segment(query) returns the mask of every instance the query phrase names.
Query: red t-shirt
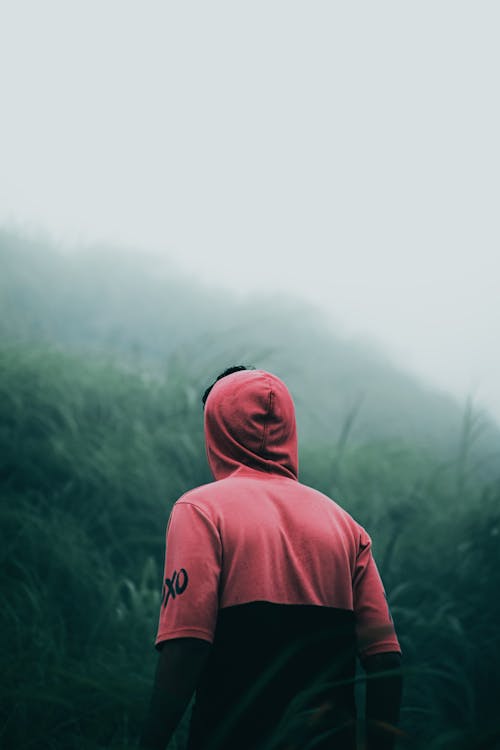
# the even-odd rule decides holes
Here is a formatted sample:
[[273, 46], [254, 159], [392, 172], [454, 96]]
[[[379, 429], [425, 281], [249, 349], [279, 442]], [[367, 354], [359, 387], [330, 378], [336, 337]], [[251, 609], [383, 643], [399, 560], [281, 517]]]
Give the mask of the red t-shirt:
[[[167, 528], [164, 585], [156, 645], [170, 638], [195, 637], [214, 643], [209, 662], [198, 688], [189, 748], [203, 748], [238, 703], [249, 705], [222, 733], [218, 747], [257, 747], [261, 737], [273, 729], [299, 691], [304, 690], [331, 663], [334, 679], [351, 680], [354, 673], [354, 653], [361, 657], [400, 649], [367, 532], [331, 498], [297, 481], [297, 442], [293, 401], [282, 381], [269, 373], [257, 370], [233, 373], [216, 383], [205, 406], [205, 432], [208, 459], [216, 481], [188, 492], [175, 503]], [[352, 682], [335, 699], [352, 717], [355, 711]], [[262, 675], [267, 675], [261, 690], [255, 688]]]

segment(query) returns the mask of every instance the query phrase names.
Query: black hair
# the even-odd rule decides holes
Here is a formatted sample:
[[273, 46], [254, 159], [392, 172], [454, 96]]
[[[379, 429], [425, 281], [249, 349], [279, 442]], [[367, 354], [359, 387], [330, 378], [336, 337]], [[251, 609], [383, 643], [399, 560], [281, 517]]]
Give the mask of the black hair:
[[228, 368], [218, 375], [216, 379], [205, 391], [201, 399], [204, 407], [207, 399], [212, 389], [217, 382], [223, 378], [236, 372], [246, 370], [252, 370], [256, 368], [252, 367], [253, 366], [236, 365]]

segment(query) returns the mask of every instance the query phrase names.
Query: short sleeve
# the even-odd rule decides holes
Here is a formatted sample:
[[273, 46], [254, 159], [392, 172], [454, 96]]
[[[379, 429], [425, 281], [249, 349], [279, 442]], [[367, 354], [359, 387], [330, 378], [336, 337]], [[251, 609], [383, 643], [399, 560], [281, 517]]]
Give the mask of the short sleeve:
[[361, 658], [388, 651], [401, 651], [394, 625], [387, 601], [383, 584], [372, 553], [371, 540], [368, 534], [362, 528], [359, 543], [359, 548], [353, 580], [354, 607], [358, 653]]
[[219, 533], [215, 525], [204, 512], [194, 505], [186, 502], [179, 502], [174, 505], [167, 527], [165, 560], [162, 595], [158, 628], [155, 644], [157, 648], [161, 642], [169, 639], [181, 637], [194, 637], [213, 642], [218, 610], [218, 593], [221, 563], [221, 545]]

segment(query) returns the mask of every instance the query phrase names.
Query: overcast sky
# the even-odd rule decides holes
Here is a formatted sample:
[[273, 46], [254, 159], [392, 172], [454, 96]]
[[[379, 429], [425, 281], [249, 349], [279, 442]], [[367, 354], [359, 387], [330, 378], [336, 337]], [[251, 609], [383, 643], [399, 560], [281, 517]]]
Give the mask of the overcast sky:
[[107, 0], [0, 0], [0, 224], [43, 230], [64, 243], [77, 244], [102, 240], [167, 253], [184, 269], [233, 289], [287, 290], [318, 302], [345, 332], [375, 338], [401, 364], [462, 398], [470, 392], [500, 418], [500, 103], [500, 5], [494, 1], [364, 2], [246, 0], [187, 2]]

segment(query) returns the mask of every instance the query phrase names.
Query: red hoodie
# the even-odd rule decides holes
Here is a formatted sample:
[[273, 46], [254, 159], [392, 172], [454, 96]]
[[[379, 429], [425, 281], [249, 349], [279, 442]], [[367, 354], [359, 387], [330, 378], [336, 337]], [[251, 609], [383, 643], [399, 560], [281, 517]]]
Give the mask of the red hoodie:
[[339, 680], [344, 684], [328, 692], [317, 689], [312, 705], [307, 698], [292, 712], [295, 719], [308, 708], [328, 705], [341, 722], [354, 717], [354, 658], [400, 649], [367, 532], [342, 508], [325, 495], [298, 482], [297, 436], [293, 400], [280, 378], [261, 370], [244, 370], [226, 376], [215, 384], [205, 404], [205, 435], [208, 460], [216, 482], [189, 491], [175, 503], [168, 523], [163, 595], [156, 644], [171, 638], [194, 637], [212, 642], [211, 656], [198, 687], [191, 727], [189, 748], [255, 748], [275, 728], [293, 700], [322, 676], [323, 683]]

